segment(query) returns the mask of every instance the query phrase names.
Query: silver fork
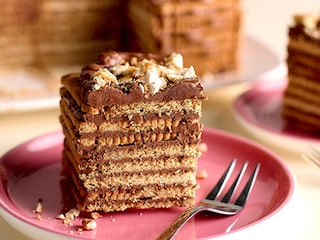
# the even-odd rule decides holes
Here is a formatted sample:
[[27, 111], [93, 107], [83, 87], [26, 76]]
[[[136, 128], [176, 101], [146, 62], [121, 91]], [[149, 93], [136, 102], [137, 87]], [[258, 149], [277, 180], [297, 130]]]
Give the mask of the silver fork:
[[311, 146], [311, 147], [302, 154], [302, 158], [307, 161], [315, 165], [319, 168], [320, 168], [320, 150], [316, 149], [316, 148]]
[[234, 159], [214, 187], [206, 197], [196, 205], [187, 208], [157, 239], [160, 240], [165, 240], [172, 239], [185, 223], [196, 214], [202, 211], [208, 211], [224, 215], [234, 215], [238, 213], [244, 206], [249, 195], [251, 191], [260, 168], [260, 164], [258, 163], [249, 178], [237, 199], [236, 199], [234, 203], [230, 203], [230, 200], [240, 181], [248, 165], [248, 162], [245, 162], [236, 178], [227, 192], [221, 200], [217, 200], [217, 198], [223, 189], [229, 178], [234, 168], [236, 163], [236, 159]]

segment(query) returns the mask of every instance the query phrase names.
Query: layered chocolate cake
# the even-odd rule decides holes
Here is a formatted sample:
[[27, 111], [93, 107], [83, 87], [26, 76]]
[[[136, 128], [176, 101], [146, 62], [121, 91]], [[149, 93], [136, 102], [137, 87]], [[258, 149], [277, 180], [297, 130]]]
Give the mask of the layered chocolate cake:
[[[11, 87], [0, 83], [0, 96], [16, 98], [29, 96], [54, 94], [59, 85], [58, 76], [71, 72], [86, 64], [94, 61], [97, 54], [107, 50], [150, 52], [161, 54], [168, 54], [174, 51], [183, 53], [186, 65], [193, 65], [198, 75], [202, 76], [208, 72], [210, 76], [208, 80], [212, 81], [212, 73], [235, 72], [239, 67], [239, 48], [241, 36], [241, 27], [242, 13], [239, 0], [127, 0], [2, 0], [0, 10], [0, 48], [1, 52], [0, 67], [0, 73], [8, 82], [12, 82]], [[24, 80], [21, 85], [21, 74]]]
[[0, 10], [1, 17], [0, 24], [1, 33], [0, 38], [0, 45], [2, 57], [0, 60], [1, 66], [6, 65], [36, 65], [49, 66], [54, 65], [79, 64], [83, 65], [88, 63], [94, 61], [97, 54], [106, 49], [119, 49], [121, 42], [119, 41], [122, 29], [121, 21], [124, 17], [122, 9], [121, 1], [113, 0], [106, 1], [96, 0], [35, 0], [31, 1], [27, 0], [2, 0]]
[[287, 62], [288, 70], [288, 85], [285, 91], [284, 97], [282, 114], [287, 126], [309, 132], [320, 134], [320, 82], [320, 16], [304, 15], [296, 15], [294, 18], [294, 25], [289, 28], [289, 37]]
[[182, 53], [187, 65], [194, 65], [197, 73], [201, 75], [206, 72], [217, 73], [233, 70], [237, 70], [239, 66], [239, 49], [241, 34], [241, 27], [242, 13], [240, 4], [240, 0], [181, 0], [164, 0], [160, 1], [150, 0], [128, 0], [128, 14], [130, 30], [133, 37], [130, 43], [136, 45], [130, 48], [137, 48], [139, 51], [154, 52], [165, 54], [175, 51]]
[[1, 53], [0, 64], [0, 71], [1, 77], [12, 84], [0, 84], [0, 96], [15, 98], [24, 97], [47, 96], [51, 94], [56, 94], [56, 90], [60, 85], [59, 79], [61, 75], [74, 71], [91, 62], [95, 61], [96, 56], [107, 49], [118, 49], [122, 48], [121, 37], [125, 16], [122, 1], [114, 0], [103, 1], [99, 0], [1, 0], [0, 7], [0, 49]]
[[197, 159], [201, 156], [198, 147], [201, 136], [202, 126], [199, 121], [201, 116], [201, 106], [204, 98], [202, 86], [192, 67], [184, 67], [182, 55], [175, 53], [162, 57], [159, 55], [110, 51], [100, 54], [98, 62], [84, 67], [81, 73], [67, 75], [62, 78], [61, 99], [61, 121], [65, 138], [63, 156], [63, 168], [65, 176], [70, 176], [74, 187], [73, 192], [78, 204], [79, 209], [86, 212], [99, 211], [120, 211], [130, 208], [165, 208], [175, 206], [187, 206], [193, 204], [195, 200]]

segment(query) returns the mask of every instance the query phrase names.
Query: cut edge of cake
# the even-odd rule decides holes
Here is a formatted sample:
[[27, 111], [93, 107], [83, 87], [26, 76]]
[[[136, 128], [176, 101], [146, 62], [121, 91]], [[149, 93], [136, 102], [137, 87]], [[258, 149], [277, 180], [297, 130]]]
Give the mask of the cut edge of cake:
[[65, 136], [63, 156], [63, 166], [64, 174], [70, 177], [74, 187], [73, 191], [80, 210], [85, 212], [102, 211], [122, 211], [128, 208], [166, 208], [176, 206], [184, 207], [193, 204], [195, 200], [195, 192], [198, 187], [196, 180], [197, 161], [200, 156], [199, 145], [203, 126], [200, 122], [201, 114], [201, 105], [204, 98], [202, 86], [192, 67], [184, 68], [182, 55], [175, 53], [165, 56], [150, 54], [119, 52], [110, 51], [101, 54], [97, 63], [89, 65], [83, 68], [81, 74], [70, 74], [62, 78], [61, 99], [61, 112], [60, 119]]

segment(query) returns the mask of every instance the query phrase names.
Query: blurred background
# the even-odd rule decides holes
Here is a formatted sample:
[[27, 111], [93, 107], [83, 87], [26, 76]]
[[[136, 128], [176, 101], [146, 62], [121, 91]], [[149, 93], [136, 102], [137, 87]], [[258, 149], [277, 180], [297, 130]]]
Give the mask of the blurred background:
[[[120, 1], [112, 0], [106, 1], [100, 0], [84, 1], [70, 0], [66, 1], [60, 0], [51, 1], [35, 0], [20, 0], [16, 1], [6, 0], [0, 0], [0, 7], [0, 51], [2, 56], [0, 60], [0, 97], [15, 99], [19, 97], [33, 97], [35, 92], [39, 96], [48, 96], [48, 90], [52, 94], [56, 93], [58, 79], [65, 73], [77, 71], [84, 65], [95, 60], [98, 53], [106, 49], [125, 50], [127, 40], [123, 42], [115, 39], [126, 39], [127, 31], [122, 31], [124, 14], [125, 10], [119, 5]], [[297, 13], [319, 13], [319, 1], [315, 0], [271, 0], [267, 1], [243, 0], [243, 27], [244, 35], [251, 35], [259, 42], [271, 48], [283, 61], [286, 57], [286, 51], [288, 26], [292, 21], [292, 16]], [[41, 91], [44, 87], [47, 91]]]
[[266, 1], [248, 0], [244, 0], [243, 4], [245, 12], [244, 15], [244, 28], [245, 32], [254, 36], [259, 40], [272, 47], [277, 54], [284, 60], [286, 56], [286, 48], [288, 37], [288, 25], [292, 23], [292, 18], [294, 14], [303, 13], [313, 13], [320, 14], [320, 2], [317, 0], [270, 0]]
[[[0, 15], [0, 69], [1, 73], [0, 80], [0, 156], [17, 145], [34, 137], [53, 131], [59, 131], [61, 127], [58, 119], [59, 113], [58, 104], [59, 98], [57, 85], [53, 84], [51, 89], [55, 99], [47, 98], [47, 92], [44, 93], [45, 98], [36, 99], [36, 101], [27, 101], [23, 96], [22, 101], [16, 102], [8, 98], [8, 93], [12, 98], [17, 96], [13, 92], [17, 90], [17, 86], [23, 87], [19, 92], [26, 96], [34, 96], [34, 87], [42, 87], [38, 85], [34, 86], [34, 75], [40, 78], [49, 76], [48, 72], [39, 75], [30, 71], [27, 76], [24, 71], [17, 71], [15, 81], [8, 80], [13, 74], [4, 65], [8, 59], [4, 54], [4, 49], [1, 44], [6, 40], [2, 25], [4, 17]], [[300, 155], [286, 150], [272, 145], [261, 141], [267, 147], [283, 158], [293, 171], [297, 179], [298, 187], [293, 206], [298, 208], [293, 209], [289, 208], [276, 218], [259, 225], [261, 232], [265, 233], [266, 237], [259, 235], [258, 238], [255, 228], [249, 238], [243, 231], [245, 237], [236, 239], [269, 239], [275, 236], [280, 239], [319, 239], [320, 234], [319, 221], [319, 200], [320, 196], [319, 185], [319, 170], [303, 161]], [[274, 54], [278, 55], [283, 64], [286, 57], [286, 50], [288, 38], [288, 27], [292, 22], [293, 15], [301, 13], [320, 13], [320, 0], [243, 0], [244, 19], [243, 26], [244, 34], [252, 36], [264, 45], [272, 49]], [[231, 107], [235, 98], [245, 90], [252, 86], [250, 82], [246, 85], [236, 85], [215, 89], [211, 91], [210, 99], [206, 104], [208, 110], [204, 119], [209, 126], [252, 138], [255, 142], [259, 142], [259, 138], [254, 138], [241, 128], [231, 115]], [[14, 229], [0, 217], [0, 225], [1, 239], [29, 239]], [[23, 16], [25, 8], [22, 4], [17, 17], [21, 25], [15, 30], [18, 37], [22, 38], [30, 30]], [[90, 23], [100, 23], [98, 19], [87, 18], [85, 13], [78, 16]], [[45, 0], [18, 0], [27, 4], [33, 3], [35, 7]], [[113, 3], [118, 0], [92, 0], [92, 3], [101, 4]], [[15, 0], [0, 0], [0, 12], [7, 3], [15, 2]], [[44, 16], [44, 20], [49, 22], [46, 30], [50, 31], [50, 18], [58, 17], [53, 15], [49, 16]], [[102, 34], [119, 34], [118, 29], [109, 28], [109, 31]], [[52, 8], [57, 7], [56, 3], [68, 2], [63, 0], [51, 0]], [[115, 9], [107, 14], [119, 16], [121, 9]], [[61, 76], [59, 72], [52, 78], [55, 84]], [[115, 26], [116, 22], [106, 22], [110, 27]], [[66, 22], [60, 18], [61, 30]], [[26, 59], [31, 56], [26, 53], [20, 56]], [[108, 42], [109, 46], [117, 46], [115, 42]], [[252, 64], [250, 68], [255, 69], [257, 64]], [[257, 58], [255, 63], [264, 62]], [[75, 53], [79, 46], [73, 46]], [[95, 49], [87, 49], [89, 54]], [[13, 67], [20, 68], [19, 63]], [[75, 8], [82, 6], [74, 4]], [[94, 32], [92, 36], [99, 37]], [[37, 91], [39, 95], [41, 98], [41, 91]], [[73, 40], [66, 38], [66, 42]], [[63, 53], [61, 47], [58, 52]], [[46, 81], [50, 86], [50, 80]], [[76, 2], [78, 0], [68, 0]], [[88, 39], [86, 35], [83, 39]], [[18, 45], [14, 47], [22, 47]]]

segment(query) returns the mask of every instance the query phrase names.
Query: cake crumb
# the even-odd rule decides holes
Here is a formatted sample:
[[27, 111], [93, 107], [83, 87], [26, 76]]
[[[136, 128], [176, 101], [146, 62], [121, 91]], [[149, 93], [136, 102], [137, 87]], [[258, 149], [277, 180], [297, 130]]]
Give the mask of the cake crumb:
[[61, 213], [61, 215], [60, 213], [57, 217], [56, 215], [56, 219], [64, 220], [65, 219], [65, 215]]
[[63, 221], [63, 223], [66, 224], [71, 224], [71, 221], [80, 215], [80, 211], [78, 209], [74, 208], [71, 209], [67, 212], [64, 214], [62, 213], [57, 216], [56, 215], [56, 219], [64, 220]]
[[35, 213], [42, 213], [43, 211], [43, 207], [42, 200], [43, 199], [39, 198], [37, 204], [36, 209], [32, 211]]
[[36, 209], [35, 209], [31, 212], [36, 213], [35, 218], [37, 220], [42, 220], [42, 216], [41, 215], [43, 211], [43, 207], [42, 200], [43, 199], [39, 198], [37, 204]]
[[69, 223], [75, 218], [79, 216], [80, 212], [78, 209], [72, 208], [74, 209], [70, 209], [65, 215], [64, 223]]
[[203, 153], [208, 151], [208, 145], [205, 143], [200, 143], [198, 147], [198, 152], [199, 150], [202, 154]]
[[97, 212], [93, 212], [92, 211], [91, 216], [93, 219], [97, 219], [103, 216], [99, 213]]
[[93, 219], [86, 218], [82, 220], [82, 228], [85, 230], [94, 230], [97, 226], [97, 224], [95, 220]]
[[80, 235], [83, 235], [83, 229], [84, 231], [83, 227], [79, 227], [77, 230]]
[[208, 175], [208, 174], [205, 170], [201, 170], [197, 175], [197, 177], [196, 175], [197, 179], [206, 179]]

